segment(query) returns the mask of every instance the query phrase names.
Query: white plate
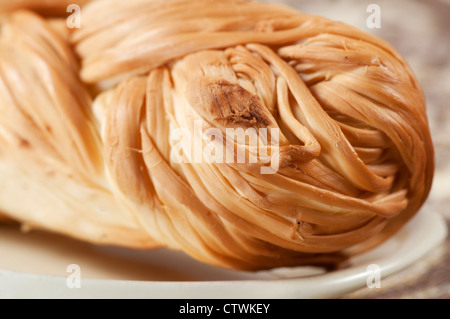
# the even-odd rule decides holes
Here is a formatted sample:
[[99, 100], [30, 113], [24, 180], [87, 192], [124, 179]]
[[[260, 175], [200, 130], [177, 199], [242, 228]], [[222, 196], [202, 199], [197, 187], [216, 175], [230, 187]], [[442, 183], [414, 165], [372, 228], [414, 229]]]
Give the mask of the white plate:
[[[135, 251], [106, 247], [98, 247], [78, 242], [55, 235], [37, 232], [22, 234], [13, 226], [0, 226], [0, 298], [334, 298], [366, 286], [368, 277], [375, 274], [367, 269], [368, 265], [375, 264], [379, 266], [381, 281], [386, 277], [414, 263], [434, 248], [445, 238], [447, 230], [445, 221], [440, 215], [430, 212], [421, 212], [396, 235], [379, 247], [351, 260], [352, 266], [346, 269], [325, 273], [310, 267], [286, 268], [254, 273], [230, 271], [202, 264], [181, 253], [164, 250], [152, 251]], [[67, 279], [70, 274], [65, 271], [70, 264], [80, 265], [81, 275], [81, 288], [68, 288]]]

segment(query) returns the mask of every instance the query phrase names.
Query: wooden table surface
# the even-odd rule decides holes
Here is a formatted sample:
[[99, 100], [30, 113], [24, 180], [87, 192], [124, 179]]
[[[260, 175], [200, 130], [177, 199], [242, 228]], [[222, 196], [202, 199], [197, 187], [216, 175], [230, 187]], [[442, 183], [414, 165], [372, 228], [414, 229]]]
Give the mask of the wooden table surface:
[[[450, 0], [398, 0], [394, 1], [384, 0], [320, 0], [316, 1], [298, 0], [279, 0], [278, 2], [290, 5], [306, 13], [323, 16], [356, 26], [367, 32], [375, 34], [391, 43], [407, 60], [418, 77], [426, 95], [429, 120], [436, 151], [436, 172], [431, 195], [422, 209], [438, 212], [444, 216], [450, 227], [450, 53]], [[450, 298], [450, 235], [443, 244], [420, 261], [399, 273], [382, 280], [381, 288], [377, 289], [365, 288], [345, 296], [345, 298]], [[371, 3], [378, 4], [381, 10], [381, 29], [369, 29], [366, 23], [368, 17], [367, 8]]]

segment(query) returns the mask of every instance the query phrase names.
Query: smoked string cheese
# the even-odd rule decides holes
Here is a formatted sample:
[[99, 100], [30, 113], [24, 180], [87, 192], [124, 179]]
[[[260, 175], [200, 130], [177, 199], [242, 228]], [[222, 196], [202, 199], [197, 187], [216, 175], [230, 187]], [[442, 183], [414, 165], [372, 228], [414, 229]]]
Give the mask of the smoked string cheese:
[[[254, 270], [285, 266], [309, 265], [336, 266], [352, 256], [378, 245], [397, 231], [415, 214], [427, 198], [433, 177], [434, 155], [426, 114], [425, 100], [419, 84], [407, 63], [387, 42], [348, 25], [309, 15], [276, 4], [231, 0], [105, 0], [81, 1], [81, 28], [66, 28], [66, 1], [18, 1], [0, 0], [0, 211], [8, 218], [19, 221], [27, 228], [44, 229], [94, 243], [146, 249], [162, 247], [183, 251], [200, 261], [227, 268]], [[229, 139], [231, 129], [248, 133], [245, 139]], [[181, 137], [199, 146], [190, 155], [191, 145], [180, 147]], [[243, 163], [236, 160], [239, 150], [246, 156]], [[229, 161], [224, 154], [231, 149], [236, 152]]]

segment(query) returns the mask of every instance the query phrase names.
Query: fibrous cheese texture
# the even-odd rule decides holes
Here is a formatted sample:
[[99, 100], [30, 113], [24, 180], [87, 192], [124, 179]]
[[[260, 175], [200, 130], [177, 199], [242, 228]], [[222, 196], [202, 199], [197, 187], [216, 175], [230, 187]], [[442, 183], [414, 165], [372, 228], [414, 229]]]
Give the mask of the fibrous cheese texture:
[[[80, 28], [68, 29], [65, 22], [67, 1], [17, 1], [1, 0], [0, 6], [0, 212], [32, 228], [45, 229], [94, 243], [146, 249], [164, 247], [183, 251], [197, 259], [221, 267], [252, 270], [301, 265], [338, 265], [350, 257], [374, 247], [396, 232], [418, 211], [428, 195], [432, 181], [434, 154], [427, 121], [424, 97], [418, 82], [404, 59], [385, 41], [345, 24], [306, 14], [276, 4], [233, 0], [105, 0], [81, 1]], [[217, 148], [243, 150], [247, 161], [221, 160]], [[197, 146], [192, 157], [183, 147], [181, 152], [174, 136], [180, 132]], [[247, 138], [230, 140], [227, 134], [232, 129], [246, 131]], [[198, 122], [202, 130], [198, 136]]]

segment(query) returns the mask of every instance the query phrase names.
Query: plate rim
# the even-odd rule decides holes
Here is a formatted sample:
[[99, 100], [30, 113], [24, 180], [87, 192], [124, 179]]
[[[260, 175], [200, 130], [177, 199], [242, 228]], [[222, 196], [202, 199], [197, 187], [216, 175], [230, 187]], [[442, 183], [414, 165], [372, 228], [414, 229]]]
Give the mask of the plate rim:
[[[143, 281], [96, 279], [82, 279], [82, 287], [78, 289], [68, 289], [66, 283], [67, 277], [52, 275], [41, 275], [0, 269], [0, 298], [37, 298], [41, 299], [106, 298], [110, 299], [125, 298], [139, 299], [143, 298], [164, 299], [168, 298], [173, 299], [244, 299], [249, 298], [264, 299], [336, 298], [366, 286], [366, 280], [371, 273], [364, 264], [323, 274], [300, 277], [240, 280], [188, 281]], [[383, 279], [407, 267], [423, 257], [441, 243], [447, 235], [447, 225], [444, 219], [440, 214], [430, 211], [421, 211], [397, 233], [394, 237], [417, 224], [432, 229], [431, 233], [424, 227], [419, 228], [420, 232], [431, 234], [431, 236], [424, 236], [417, 240], [414, 252], [410, 251], [402, 252], [405, 246], [400, 246], [401, 256], [387, 256], [376, 261]]]

